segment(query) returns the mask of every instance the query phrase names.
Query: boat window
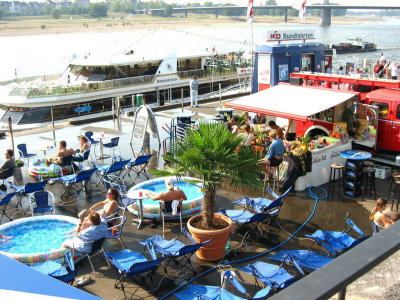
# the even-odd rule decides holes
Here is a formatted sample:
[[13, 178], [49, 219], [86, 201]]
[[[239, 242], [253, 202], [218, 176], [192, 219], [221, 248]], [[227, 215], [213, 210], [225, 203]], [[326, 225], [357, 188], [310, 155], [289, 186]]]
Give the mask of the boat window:
[[378, 102], [373, 102], [370, 104], [378, 107], [378, 117], [383, 118], [387, 118], [389, 113], [389, 105], [388, 103]]

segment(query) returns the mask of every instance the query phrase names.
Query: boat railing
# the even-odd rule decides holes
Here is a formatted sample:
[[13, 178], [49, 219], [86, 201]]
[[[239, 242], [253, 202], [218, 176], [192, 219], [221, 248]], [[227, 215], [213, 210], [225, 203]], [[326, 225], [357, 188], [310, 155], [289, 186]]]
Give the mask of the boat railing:
[[[56, 96], [74, 94], [97, 91], [127, 86], [143, 84], [149, 83], [153, 81], [156, 75], [145, 75], [143, 76], [138, 76], [113, 80], [90, 82], [91, 81], [83, 82], [79, 85], [75, 84], [65, 85], [55, 85], [32, 87], [16, 87], [10, 92], [10, 96], [20, 96], [30, 98], [34, 98], [48, 96]], [[183, 79], [195, 76], [198, 78], [217, 76], [231, 75], [236, 74], [236, 66], [226, 66], [222, 65], [214, 66], [210, 65], [205, 69], [201, 69], [185, 71], [179, 71], [178, 76]]]

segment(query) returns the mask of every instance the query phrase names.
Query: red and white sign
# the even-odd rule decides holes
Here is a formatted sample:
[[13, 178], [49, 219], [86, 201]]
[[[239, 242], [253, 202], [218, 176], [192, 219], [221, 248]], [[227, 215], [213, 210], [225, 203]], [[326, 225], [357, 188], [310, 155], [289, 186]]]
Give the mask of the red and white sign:
[[267, 42], [291, 41], [300, 40], [308, 40], [315, 39], [316, 37], [315, 30], [276, 30], [274, 31], [267, 31]]
[[269, 85], [271, 80], [270, 79], [271, 74], [270, 73], [271, 62], [271, 58], [270, 54], [259, 54], [258, 57], [258, 83], [261, 84], [265, 84]]
[[248, 67], [246, 68], [237, 68], [237, 71], [238, 75], [244, 75], [251, 74], [253, 73], [253, 69], [252, 67]]

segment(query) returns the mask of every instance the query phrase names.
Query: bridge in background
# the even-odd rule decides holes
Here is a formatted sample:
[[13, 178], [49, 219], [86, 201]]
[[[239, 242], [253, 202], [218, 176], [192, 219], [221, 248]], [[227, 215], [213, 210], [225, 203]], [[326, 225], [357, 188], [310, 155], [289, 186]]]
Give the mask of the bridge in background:
[[[373, 10], [400, 10], [400, 6], [380, 6], [376, 5], [372, 6], [348, 5], [334, 5], [325, 4], [321, 5], [307, 5], [306, 8], [308, 10], [314, 9], [318, 9], [322, 11], [321, 16], [321, 20], [320, 24], [327, 26], [331, 25], [331, 13], [332, 9]], [[245, 15], [247, 10], [247, 6], [215, 6], [211, 7], [191, 7], [173, 8], [173, 13], [183, 13], [187, 17], [188, 13], [203, 13], [214, 14], [216, 19], [220, 15], [222, 11], [227, 11], [237, 12], [239, 16], [239, 14]], [[271, 9], [278, 9], [283, 11], [284, 22], [288, 22], [288, 11], [294, 7], [290, 6], [286, 6], [278, 5], [270, 6], [254, 6], [255, 15], [257, 15], [257, 11], [262, 10]], [[150, 9], [145, 11], [153, 15], [164, 16], [165, 10], [163, 9]], [[143, 13], [146, 12], [143, 10], [137, 10]]]

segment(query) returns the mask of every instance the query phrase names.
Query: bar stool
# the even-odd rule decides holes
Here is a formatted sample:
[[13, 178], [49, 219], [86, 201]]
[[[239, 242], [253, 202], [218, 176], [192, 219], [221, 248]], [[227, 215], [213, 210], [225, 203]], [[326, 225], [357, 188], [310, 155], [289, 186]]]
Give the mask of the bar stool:
[[390, 195], [392, 191], [392, 187], [396, 180], [400, 179], [400, 172], [393, 172], [391, 178], [391, 182], [389, 188], [387, 199], [389, 202], [390, 198]]
[[[275, 193], [277, 188], [279, 191], [279, 181], [280, 173], [279, 168], [280, 170], [280, 165], [276, 166], [270, 167], [270, 170], [273, 171], [272, 182], [272, 189]], [[270, 187], [270, 181], [265, 173], [264, 184], [263, 193], [263, 197], [265, 197], [265, 195], [266, 189]]]
[[376, 198], [376, 194], [375, 175], [375, 168], [367, 167], [362, 169], [363, 174], [362, 185], [362, 200], [364, 200], [364, 199], [365, 194], [369, 192], [370, 197], [372, 194], [372, 189], [374, 192], [374, 201]]
[[[335, 185], [338, 185], [339, 199], [339, 201], [342, 197], [342, 193], [344, 190], [344, 165], [342, 164], [331, 164], [330, 167], [331, 167], [330, 172], [329, 182], [328, 191], [329, 195], [332, 195], [332, 201], [333, 199], [333, 193], [335, 190]], [[331, 191], [332, 188], [332, 193]]]
[[372, 161], [363, 161], [363, 166], [366, 168], [373, 168], [374, 164]]
[[393, 182], [395, 182], [395, 187], [393, 195], [393, 199], [391, 207], [391, 210], [393, 210], [393, 207], [396, 201], [396, 210], [397, 212], [399, 208], [400, 198], [400, 179], [397, 179]]

